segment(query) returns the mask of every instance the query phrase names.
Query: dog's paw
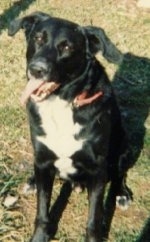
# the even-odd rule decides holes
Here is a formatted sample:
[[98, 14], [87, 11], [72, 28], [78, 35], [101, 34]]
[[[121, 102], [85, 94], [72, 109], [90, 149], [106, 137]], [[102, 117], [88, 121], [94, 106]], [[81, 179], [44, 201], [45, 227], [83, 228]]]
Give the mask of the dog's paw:
[[52, 241], [53, 238], [51, 238], [48, 232], [48, 228], [47, 230], [44, 224], [42, 224], [36, 228], [33, 236], [30, 241], [31, 242], [47, 242]]
[[36, 188], [35, 177], [36, 176], [32, 176], [28, 178], [27, 183], [23, 186], [22, 193], [26, 195], [35, 194], [37, 190]]
[[49, 240], [49, 236], [41, 234], [37, 235], [36, 235], [29, 241], [32, 242], [48, 242]]
[[35, 194], [37, 190], [36, 187], [36, 185], [34, 184], [30, 185], [32, 184], [26, 183], [23, 188], [22, 191], [23, 194], [26, 195]]
[[122, 196], [116, 196], [116, 206], [122, 210], [124, 211], [127, 210], [131, 203], [131, 199], [124, 195]]

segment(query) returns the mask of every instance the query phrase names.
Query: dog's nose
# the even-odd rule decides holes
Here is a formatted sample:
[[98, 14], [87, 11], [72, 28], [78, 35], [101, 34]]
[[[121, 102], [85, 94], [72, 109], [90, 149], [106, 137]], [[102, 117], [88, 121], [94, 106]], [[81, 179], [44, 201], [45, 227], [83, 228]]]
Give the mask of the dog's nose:
[[37, 78], [42, 78], [47, 75], [48, 71], [48, 67], [45, 62], [40, 61], [37, 61], [30, 63], [29, 68], [28, 66], [31, 75]]

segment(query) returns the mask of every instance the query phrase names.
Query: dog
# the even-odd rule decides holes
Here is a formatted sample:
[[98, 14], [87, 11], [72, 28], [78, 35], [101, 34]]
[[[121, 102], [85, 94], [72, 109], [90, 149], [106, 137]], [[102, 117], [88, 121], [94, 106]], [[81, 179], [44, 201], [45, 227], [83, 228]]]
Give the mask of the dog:
[[[56, 174], [69, 185], [72, 190], [72, 184], [79, 184], [87, 189], [89, 204], [89, 211], [86, 229], [85, 242], [97, 242], [102, 241], [104, 210], [103, 202], [105, 189], [109, 181], [116, 198], [116, 202], [122, 207], [126, 207], [131, 199], [131, 193], [126, 184], [126, 178], [128, 169], [130, 168], [129, 161], [131, 155], [126, 133], [122, 124], [120, 111], [118, 107], [115, 95], [108, 77], [104, 68], [95, 56], [99, 52], [110, 62], [118, 64], [122, 61], [123, 55], [116, 47], [107, 36], [103, 29], [92, 26], [87, 26], [83, 27], [73, 22], [67, 20], [49, 16], [50, 15], [40, 12], [36, 12], [32, 14], [12, 21], [9, 27], [8, 34], [11, 36], [15, 35], [20, 29], [24, 29], [27, 43], [27, 77], [28, 81], [21, 98], [21, 102], [26, 105], [28, 111], [30, 128], [35, 160], [34, 164], [35, 180], [37, 191], [37, 212], [34, 233], [30, 242], [47, 242], [53, 238], [52, 223], [49, 210], [54, 180]], [[55, 210], [60, 206], [64, 201], [62, 200]]]

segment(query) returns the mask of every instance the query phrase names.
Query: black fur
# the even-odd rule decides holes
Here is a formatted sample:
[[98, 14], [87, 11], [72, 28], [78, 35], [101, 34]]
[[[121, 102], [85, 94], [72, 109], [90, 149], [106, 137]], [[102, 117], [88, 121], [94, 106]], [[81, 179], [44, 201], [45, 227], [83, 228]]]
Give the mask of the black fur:
[[[131, 199], [131, 194], [125, 182], [126, 178], [126, 174], [129, 167], [128, 161], [130, 153], [125, 132], [122, 126], [120, 114], [112, 88], [104, 68], [95, 58], [95, 54], [100, 51], [107, 60], [117, 64], [122, 60], [122, 55], [120, 52], [108, 38], [102, 29], [95, 27], [82, 27], [66, 20], [51, 17], [45, 14], [39, 12], [12, 22], [9, 29], [9, 35], [14, 35], [22, 27], [25, 31], [27, 42], [27, 73], [31, 73], [35, 78], [46, 78], [47, 82], [51, 80], [61, 84], [59, 88], [52, 94], [69, 103], [72, 103], [76, 96], [86, 90], [91, 97], [100, 90], [103, 94], [101, 97], [95, 100], [90, 104], [80, 107], [72, 106], [73, 120], [75, 124], [79, 124], [84, 128], [75, 136], [75, 140], [85, 139], [82, 149], [77, 150], [69, 157], [72, 161], [74, 166], [78, 171], [74, 174], [68, 174], [67, 180], [69, 180], [67, 194], [71, 192], [70, 182], [84, 184], [88, 191], [89, 207], [89, 213], [85, 238], [86, 242], [98, 242], [103, 240], [102, 236], [103, 214], [103, 197], [106, 184], [110, 181], [113, 192], [116, 196], [125, 196], [127, 200]], [[28, 111], [31, 130], [31, 136], [35, 154], [35, 178], [37, 189], [37, 214], [34, 234], [31, 240], [33, 242], [46, 242], [53, 237], [58, 225], [54, 225], [52, 219], [55, 219], [55, 214], [61, 205], [64, 207], [64, 200], [60, 200], [48, 213], [49, 209], [54, 178], [57, 171], [55, 166], [55, 162], [58, 158], [55, 151], [38, 141], [36, 137], [44, 135], [44, 131], [41, 126], [42, 118], [34, 101], [30, 99], [27, 104]], [[45, 68], [38, 69], [37, 65], [40, 61]], [[47, 117], [51, 111], [47, 108]], [[55, 210], [52, 217], [52, 210]], [[62, 114], [62, 119], [66, 118]], [[40, 38], [37, 37], [40, 33]]]

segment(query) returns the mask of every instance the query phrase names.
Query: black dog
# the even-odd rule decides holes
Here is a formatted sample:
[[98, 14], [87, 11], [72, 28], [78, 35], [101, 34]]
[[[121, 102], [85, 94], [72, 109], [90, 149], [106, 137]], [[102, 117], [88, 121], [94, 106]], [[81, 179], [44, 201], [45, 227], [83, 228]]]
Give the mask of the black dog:
[[37, 211], [36, 224], [32, 242], [46, 242], [53, 237], [53, 231], [49, 228], [50, 221], [49, 210], [52, 190], [55, 174], [58, 173], [61, 178], [75, 184], [77, 183], [85, 186], [88, 192], [89, 206], [89, 213], [86, 234], [86, 242], [95, 242], [102, 241], [103, 203], [104, 192], [107, 182], [111, 181], [112, 187], [119, 204], [125, 207], [131, 197], [129, 190], [125, 183], [126, 173], [129, 167], [128, 161], [130, 154], [126, 137], [123, 127], [122, 127], [120, 114], [112, 88], [104, 69], [100, 63], [96, 60], [95, 56], [97, 52], [101, 51], [103, 56], [110, 62], [118, 63], [122, 60], [122, 55], [108, 38], [102, 29], [95, 27], [82, 27], [72, 22], [65, 20], [48, 16], [47, 14], [38, 12], [29, 16], [13, 21], [10, 26], [9, 31], [9, 35], [14, 35], [20, 28], [24, 28], [27, 41], [27, 73], [28, 83], [22, 97], [22, 102], [26, 103], [29, 115], [31, 135], [35, 156], [35, 178], [37, 189]]

